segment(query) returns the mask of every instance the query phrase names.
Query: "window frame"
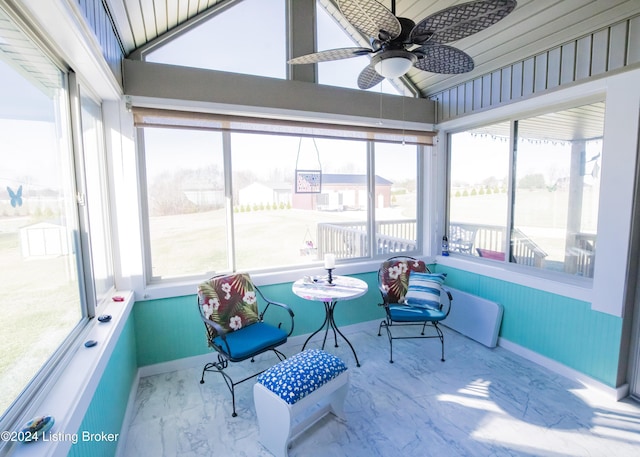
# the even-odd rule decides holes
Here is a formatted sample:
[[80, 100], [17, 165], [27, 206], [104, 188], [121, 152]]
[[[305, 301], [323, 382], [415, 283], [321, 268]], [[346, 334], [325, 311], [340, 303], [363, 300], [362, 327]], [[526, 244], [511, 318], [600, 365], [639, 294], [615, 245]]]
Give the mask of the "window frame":
[[[60, 72], [61, 79], [60, 92], [55, 99], [58, 133], [60, 134], [59, 143], [63, 145], [65, 175], [61, 178], [72, 194], [65, 203], [68, 207], [69, 229], [75, 232], [72, 237], [74, 245], [80, 315], [78, 322], [70, 329], [59, 345], [37, 370], [10, 405], [0, 413], [0, 430], [18, 430], [26, 419], [35, 413], [34, 409], [51, 390], [77, 352], [76, 348], [86, 334], [98, 303], [94, 292], [90, 245], [91, 239], [88, 223], [88, 206], [81, 207], [80, 200], [81, 195], [86, 194], [86, 173], [83, 165], [82, 131], [79, 122], [80, 118], [79, 91], [84, 85], [79, 83], [75, 73], [65, 65], [56, 55], [11, 8], [0, 5], [2, 11], [17, 30], [41, 52], [44, 59]], [[112, 255], [113, 249], [111, 241], [112, 228], [110, 222], [105, 230], [109, 233], [109, 249]], [[101, 188], [104, 199], [109, 197], [108, 179]], [[4, 440], [0, 445], [0, 454], [12, 444]], [[111, 280], [115, 284], [113, 261], [111, 257]], [[103, 130], [100, 134], [100, 141], [104, 144], [105, 139]], [[109, 164], [103, 163], [105, 172]], [[102, 160], [106, 160], [107, 155], [103, 154]]]
[[[153, 276], [148, 203], [148, 181], [146, 173], [145, 157], [147, 153], [144, 138], [144, 128], [161, 127], [157, 124], [147, 126], [141, 125], [136, 126], [135, 136], [137, 143], [140, 190], [141, 224], [143, 246], [144, 282], [147, 287], [162, 286], [199, 280], [210, 272], [203, 272], [177, 277]], [[367, 204], [367, 217], [366, 224], [369, 255], [350, 259], [341, 259], [341, 265], [358, 265], [365, 262], [378, 261], [394, 255], [390, 253], [378, 254], [375, 244], [376, 205], [375, 200], [375, 148], [376, 140], [368, 140], [358, 137], [357, 141], [366, 142]], [[413, 144], [413, 141], [423, 141], [431, 135], [418, 135], [411, 137], [414, 132], [406, 131], [409, 147], [415, 147], [416, 163], [416, 249], [402, 253], [419, 257], [424, 255], [424, 214], [423, 210], [424, 194], [424, 183], [425, 153], [426, 144]], [[234, 129], [222, 129], [227, 223], [228, 257], [229, 271], [236, 271], [233, 203], [232, 198], [232, 168], [233, 156], [230, 137]], [[336, 125], [335, 128], [344, 130], [348, 136], [357, 131], [364, 137], [382, 138], [384, 143], [402, 144], [403, 131], [396, 131], [364, 127], [359, 128], [347, 125], [342, 126]], [[319, 260], [307, 265], [287, 265], [276, 268], [258, 268], [250, 271], [255, 274], [271, 274], [286, 270], [299, 270], [307, 268], [316, 268], [323, 262]], [[289, 125], [299, 128], [294, 121], [276, 120], [266, 122], [274, 122], [279, 125]], [[188, 127], [181, 125], [179, 129], [196, 129], [196, 127]], [[242, 133], [260, 133], [244, 130], [237, 130]], [[281, 135], [286, 136], [293, 134], [289, 132]], [[212, 115], [216, 119], [222, 116]], [[303, 123], [303, 129], [309, 124]]]
[[[514, 221], [515, 192], [517, 183], [516, 166], [518, 123], [531, 118], [600, 102], [605, 103], [605, 111], [603, 122], [606, 117], [607, 96], [605, 91], [598, 91], [588, 96], [579, 96], [560, 103], [549, 103], [534, 109], [518, 109], [517, 106], [507, 108], [509, 114], [500, 116], [496, 114], [494, 118], [477, 119], [473, 122], [468, 123], [460, 122], [453, 122], [457, 126], [441, 130], [441, 136], [444, 140], [446, 159], [446, 178], [444, 186], [442, 206], [445, 215], [442, 233], [448, 235], [450, 222], [451, 156], [451, 150], [452, 146], [451, 135], [509, 121], [509, 146], [507, 219], [506, 234], [504, 242], [505, 256], [504, 260], [485, 259], [477, 256], [454, 253], [453, 257], [481, 266], [478, 272], [486, 274], [482, 269], [488, 266], [495, 267], [531, 278], [539, 278], [561, 284], [565, 284], [570, 287], [577, 286], [580, 291], [577, 295], [582, 297], [584, 288], [593, 287], [595, 276], [589, 277], [574, 275], [515, 263], [510, 261], [511, 251], [511, 243]], [[496, 113], [501, 112], [506, 108], [496, 109]], [[605, 143], [603, 130], [603, 149]]]
[[[73, 142], [73, 154], [75, 170], [78, 222], [80, 233], [80, 241], [82, 248], [82, 261], [81, 282], [84, 286], [84, 295], [86, 299], [86, 313], [88, 318], [95, 318], [97, 308], [106, 301], [108, 296], [115, 290], [115, 272], [113, 260], [113, 240], [111, 216], [112, 212], [109, 195], [108, 165], [107, 161], [101, 104], [88, 88], [81, 83], [74, 72], [69, 71], [69, 90], [71, 129], [71, 138]], [[91, 231], [89, 214], [91, 210], [87, 197], [87, 166], [85, 158], [85, 152], [82, 107], [83, 99], [87, 99], [98, 106], [100, 114], [97, 140], [101, 142], [98, 160], [100, 169], [101, 191], [100, 199], [103, 205], [103, 212], [106, 240], [96, 240]], [[110, 286], [99, 299], [94, 275], [93, 243], [103, 243], [107, 246]]]

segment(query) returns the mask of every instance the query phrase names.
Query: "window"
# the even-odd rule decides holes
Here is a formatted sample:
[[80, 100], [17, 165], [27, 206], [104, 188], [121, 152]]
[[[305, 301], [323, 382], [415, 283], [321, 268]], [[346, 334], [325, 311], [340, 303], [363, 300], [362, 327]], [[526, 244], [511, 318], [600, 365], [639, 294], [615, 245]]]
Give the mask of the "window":
[[399, 144], [381, 143], [375, 143], [375, 191], [374, 195], [375, 215], [375, 228], [376, 246], [379, 254], [392, 254], [398, 252], [419, 251], [417, 223], [419, 201], [419, 182], [418, 171], [420, 167], [416, 147]]
[[450, 138], [449, 234], [451, 252], [528, 266], [549, 271], [592, 278], [596, 252], [597, 225], [603, 131], [604, 101], [561, 111], [453, 134]]
[[[356, 47], [370, 47], [369, 43], [358, 43], [348, 34], [327, 9], [335, 11], [335, 6], [325, 0], [319, 0], [316, 5], [317, 17], [317, 45], [318, 51], [333, 49]], [[370, 58], [366, 56], [362, 56], [341, 60], [318, 63], [318, 82], [322, 84], [347, 88], [358, 89], [357, 82], [360, 73], [370, 62]], [[386, 79], [380, 83], [366, 90], [396, 95], [400, 94], [404, 88], [399, 81], [390, 81]]]
[[12, 20], [10, 15], [0, 8], [0, 80], [0, 134], [3, 146], [0, 151], [0, 268], [2, 275], [0, 302], [0, 324], [3, 334], [0, 350], [0, 430], [11, 430], [24, 407], [35, 394], [40, 394], [52, 371], [63, 355], [96, 303], [96, 296], [85, 294], [87, 284], [93, 281], [89, 254], [84, 249], [83, 239], [93, 242], [93, 260], [100, 274], [96, 286], [99, 295], [112, 286], [113, 275], [107, 246], [103, 245], [109, 226], [95, 227], [97, 236], [90, 240], [79, 215], [77, 196], [87, 195], [82, 213], [96, 204], [96, 218], [91, 220], [92, 225], [100, 225], [104, 220], [104, 161], [99, 109], [83, 102], [83, 135], [87, 172], [97, 172], [89, 189], [76, 186], [76, 175], [84, 180], [84, 169], [74, 169], [75, 158], [71, 146], [68, 77]]
[[[136, 114], [146, 179], [148, 240], [147, 259], [151, 281], [235, 270], [262, 270], [309, 265], [323, 260], [325, 253], [332, 253], [343, 261], [384, 256], [398, 252], [419, 253], [419, 215], [418, 146], [368, 140], [284, 134], [295, 128], [293, 124], [277, 121], [267, 127], [233, 120], [210, 122], [211, 129], [198, 130], [175, 126], [188, 124], [186, 113], [169, 115], [164, 121], [160, 114], [149, 110], [148, 117]], [[202, 129], [207, 119], [206, 115], [193, 123]], [[162, 128], [159, 124], [172, 122], [175, 128]], [[237, 123], [238, 129], [227, 129]], [[347, 129], [347, 137], [355, 133]]]
[[87, 213], [89, 230], [84, 231], [90, 234], [91, 268], [93, 276], [88, 278], [92, 283], [97, 303], [104, 301], [114, 285], [114, 275], [113, 268], [110, 229], [109, 202], [107, 196], [107, 173], [101, 110], [100, 105], [84, 94], [81, 98], [81, 113], [83, 157], [85, 171], [84, 175], [92, 177], [85, 182], [87, 206], [92, 209]]
[[[235, 200], [234, 226], [236, 263], [238, 269], [260, 269], [305, 264], [323, 258], [324, 253], [335, 253], [338, 258], [354, 258], [368, 255], [366, 222], [368, 218], [366, 168], [366, 142], [331, 139], [321, 139], [249, 134], [231, 134], [233, 180]], [[320, 192], [296, 193], [296, 170], [315, 171], [320, 178]]]
[[488, 256], [499, 259], [505, 259], [508, 212], [509, 166], [510, 149], [509, 138], [510, 123], [502, 123], [450, 135], [450, 177], [449, 200], [449, 251], [455, 253]]
[[167, 277], [190, 276], [205, 272], [224, 271], [229, 269], [228, 215], [226, 211], [226, 202], [222, 140], [222, 134], [218, 132], [176, 129], [144, 129], [141, 133], [145, 151], [148, 225], [148, 259], [153, 277]]
[[151, 51], [145, 57], [145, 61], [230, 72], [285, 79], [286, 75], [286, 41], [285, 0], [244, 0], [236, 2], [228, 8], [224, 8], [188, 31], [167, 41]]

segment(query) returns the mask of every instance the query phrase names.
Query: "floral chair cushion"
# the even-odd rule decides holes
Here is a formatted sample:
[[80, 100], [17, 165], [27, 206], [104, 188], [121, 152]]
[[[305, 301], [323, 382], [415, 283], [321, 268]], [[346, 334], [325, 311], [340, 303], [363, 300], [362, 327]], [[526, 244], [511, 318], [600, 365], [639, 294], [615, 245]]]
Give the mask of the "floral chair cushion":
[[386, 295], [385, 303], [404, 303], [406, 294], [408, 289], [409, 279], [410, 272], [430, 273], [424, 262], [420, 260], [404, 259], [393, 259], [384, 262], [381, 266], [379, 275], [380, 287], [383, 291], [383, 295]]
[[226, 331], [235, 331], [248, 326], [259, 321], [258, 304], [254, 285], [247, 273], [239, 273], [223, 276], [218, 276], [201, 283], [198, 287], [198, 303], [205, 317], [217, 323]]
[[277, 395], [288, 404], [294, 404], [298, 401], [347, 370], [345, 363], [336, 356], [319, 349], [308, 349], [285, 360], [270, 368], [258, 376], [257, 381]]

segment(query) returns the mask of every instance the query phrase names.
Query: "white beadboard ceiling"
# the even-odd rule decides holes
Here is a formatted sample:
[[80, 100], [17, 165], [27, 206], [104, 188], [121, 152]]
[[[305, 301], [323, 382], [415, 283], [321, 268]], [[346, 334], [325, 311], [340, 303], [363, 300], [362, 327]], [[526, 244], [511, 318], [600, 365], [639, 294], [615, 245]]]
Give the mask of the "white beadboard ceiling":
[[[459, 75], [440, 75], [413, 69], [408, 73], [408, 77], [424, 96], [429, 95], [566, 42], [575, 39], [636, 14], [640, 14], [640, 0], [519, 0], [516, 9], [506, 18], [484, 31], [450, 44], [470, 54], [475, 62], [475, 69], [470, 73]], [[238, 0], [106, 0], [115, 22], [127, 54], [193, 18], [213, 8], [230, 5]], [[465, 2], [467, 0], [396, 0], [396, 16], [411, 18], [416, 22], [442, 9]], [[364, 45], [369, 45], [343, 18], [338, 18], [350, 34]], [[391, 0], [380, 0], [382, 4], [391, 10]], [[331, 4], [334, 0], [318, 0], [323, 4]], [[329, 5], [329, 9], [339, 16], [339, 11]]]

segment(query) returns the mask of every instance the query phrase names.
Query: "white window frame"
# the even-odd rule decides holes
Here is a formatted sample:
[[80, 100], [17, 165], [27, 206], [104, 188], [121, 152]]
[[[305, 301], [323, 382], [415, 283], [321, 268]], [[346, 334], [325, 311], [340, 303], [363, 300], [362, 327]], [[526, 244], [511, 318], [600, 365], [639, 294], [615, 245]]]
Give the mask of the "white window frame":
[[[604, 100], [606, 104], [600, 201], [616, 203], [600, 205], [598, 220], [598, 249], [593, 280], [555, 276], [547, 277], [510, 267], [458, 258], [438, 256], [437, 262], [452, 267], [572, 298], [590, 303], [592, 309], [616, 316], [623, 316], [625, 299], [628, 289], [627, 266], [630, 260], [629, 247], [637, 157], [638, 107], [640, 103], [640, 89], [636, 83], [640, 70], [635, 70], [598, 79], [550, 93], [529, 98], [520, 102], [506, 105], [439, 124], [438, 151], [439, 163], [447, 163], [447, 134], [514, 118], [523, 118], [561, 109]], [[447, 183], [443, 182], [439, 187], [441, 197], [438, 202], [440, 214], [446, 214]], [[441, 237], [447, 224], [442, 223], [439, 227]]]
[[[144, 135], [143, 131], [145, 127], [138, 127], [136, 133], [138, 148], [138, 158], [139, 178], [141, 193], [140, 203], [141, 211], [141, 228], [143, 233], [144, 267], [145, 287], [153, 289], [167, 287], [171, 288], [181, 283], [196, 284], [207, 272], [178, 278], [172, 277], [163, 278], [153, 276], [150, 237], [149, 212], [147, 194], [148, 185], [146, 177]], [[375, 140], [359, 140], [366, 141], [367, 149], [367, 180], [368, 208], [366, 225], [368, 233], [369, 249], [370, 255], [341, 261], [341, 266], [349, 264], [354, 265], [361, 265], [375, 262], [376, 268], [380, 261], [394, 254], [376, 254], [375, 237], [375, 194]], [[416, 239], [417, 249], [401, 253], [418, 257], [424, 256], [424, 217], [423, 213], [424, 185], [424, 174], [417, 171], [424, 169], [425, 146], [419, 145], [413, 145], [416, 149], [416, 192], [417, 196], [416, 211]], [[231, 142], [229, 138], [229, 132], [223, 132], [223, 152], [224, 160], [225, 192], [229, 198], [231, 194], [232, 159]], [[232, 224], [233, 218], [233, 211], [231, 199], [227, 198], [226, 206], [228, 215], [227, 223], [229, 246], [229, 264], [231, 269], [235, 270], [234, 236]], [[305, 270], [314, 271], [322, 261], [317, 261], [307, 267], [303, 265], [293, 265], [285, 266], [284, 271], [293, 270], [301, 272]], [[253, 275], [277, 276], [283, 272], [270, 269], [250, 270]], [[145, 298], [152, 298], [151, 294], [145, 293]], [[172, 296], [167, 294], [163, 292], [161, 296]]]
[[[87, 207], [81, 208], [76, 199], [74, 211], [70, 212], [76, 217], [71, 222], [77, 230], [75, 237], [77, 270], [81, 313], [81, 319], [69, 332], [63, 341], [42, 366], [0, 418], [0, 430], [20, 430], [26, 419], [34, 414], [34, 409], [56, 385], [56, 381], [64, 374], [66, 368], [75, 356], [77, 347], [83, 340], [90, 326], [90, 320], [95, 314], [97, 304], [93, 286], [89, 244], [90, 235], [86, 217]], [[67, 68], [49, 47], [32, 32], [27, 24], [12, 10], [3, 8], [2, 10], [23, 34], [31, 40], [63, 75], [63, 93], [59, 98], [60, 134], [66, 136], [66, 141], [60, 140], [61, 144], [66, 143], [68, 149], [66, 157], [69, 163], [69, 185], [76, 190], [76, 197], [86, 192], [82, 184], [86, 179], [83, 167], [80, 164], [82, 160], [81, 133], [79, 121], [79, 112], [78, 83], [74, 73]], [[0, 453], [13, 444], [9, 441], [1, 441], [0, 446]], [[103, 193], [108, 194], [108, 188], [103, 188]]]

